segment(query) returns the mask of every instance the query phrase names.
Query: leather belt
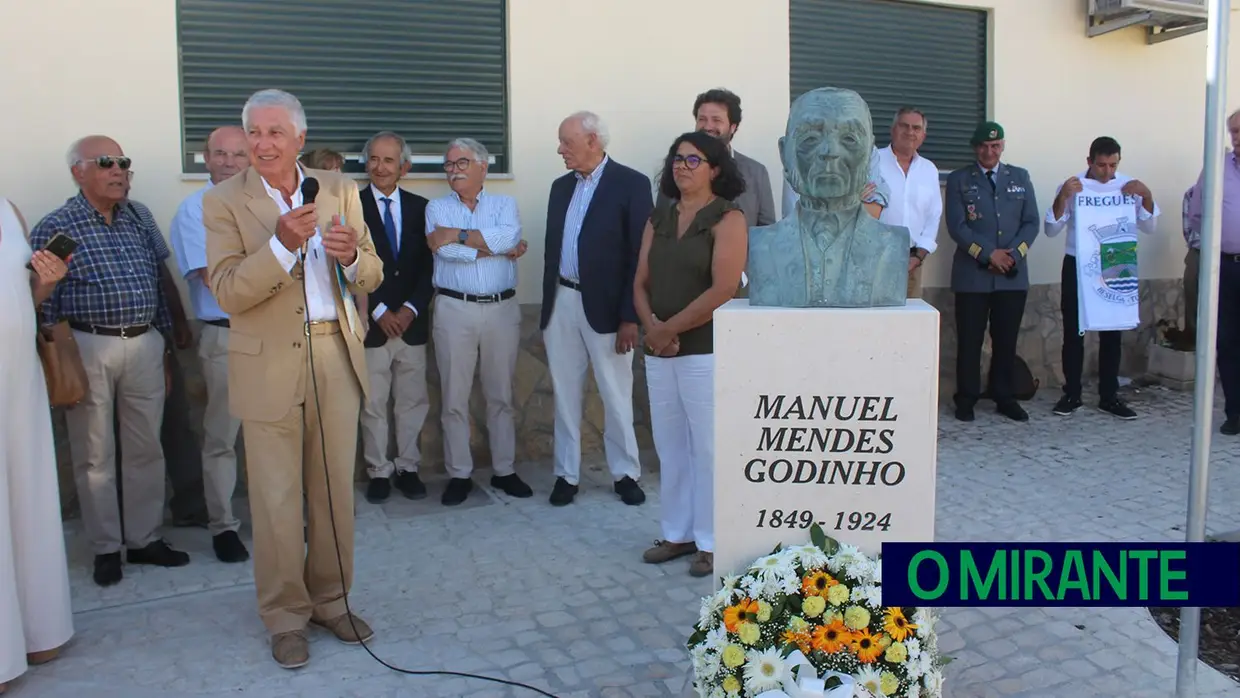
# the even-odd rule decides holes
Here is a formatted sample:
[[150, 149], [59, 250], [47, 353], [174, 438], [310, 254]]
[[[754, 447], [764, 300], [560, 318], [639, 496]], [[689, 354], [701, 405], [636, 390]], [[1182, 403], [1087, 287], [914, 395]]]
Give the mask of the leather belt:
[[315, 335], [331, 335], [340, 333], [341, 330], [339, 321], [313, 321], [305, 323], [304, 329], [306, 336]]
[[509, 289], [496, 294], [484, 295], [466, 294], [454, 290], [441, 288], [436, 291], [440, 294], [452, 298], [469, 302], [480, 303], [497, 303], [514, 297], [516, 292], [515, 289]]
[[574, 290], [581, 291], [581, 283], [572, 281], [563, 277], [559, 277], [559, 285], [569, 288]]
[[151, 329], [151, 325], [149, 324], [131, 326], [115, 327], [100, 326], [87, 323], [69, 321], [69, 326], [73, 329], [79, 331], [102, 336], [118, 337], [122, 339], [136, 338]]
[[212, 325], [217, 327], [226, 328], [230, 328], [230, 319], [214, 319], [212, 320], [204, 320], [205, 324]]

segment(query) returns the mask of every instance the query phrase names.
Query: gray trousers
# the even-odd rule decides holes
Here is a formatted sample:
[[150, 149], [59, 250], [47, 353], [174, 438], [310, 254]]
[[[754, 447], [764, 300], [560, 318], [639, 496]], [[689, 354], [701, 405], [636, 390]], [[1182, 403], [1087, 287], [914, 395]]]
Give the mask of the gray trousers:
[[[155, 541], [164, 516], [165, 463], [160, 434], [165, 398], [163, 359], [164, 338], [157, 332], [151, 330], [131, 340], [74, 331], [89, 384], [87, 399], [66, 411], [70, 453], [87, 539], [95, 555], [119, 552], [122, 546], [141, 548]], [[117, 439], [113, 428], [119, 422], [119, 445], [123, 447], [121, 459], [123, 510], [123, 533], [121, 501], [117, 493]]]
[[480, 374], [482, 391], [486, 405], [486, 421], [494, 475], [505, 476], [514, 473], [515, 449], [515, 421], [513, 401], [513, 384], [520, 339], [521, 312], [516, 297], [496, 303], [476, 303], [438, 295], [434, 301], [432, 327], [435, 356], [441, 379], [442, 413], [446, 469], [451, 478], [469, 478], [474, 466], [470, 449], [471, 425], [469, 402], [476, 368]]

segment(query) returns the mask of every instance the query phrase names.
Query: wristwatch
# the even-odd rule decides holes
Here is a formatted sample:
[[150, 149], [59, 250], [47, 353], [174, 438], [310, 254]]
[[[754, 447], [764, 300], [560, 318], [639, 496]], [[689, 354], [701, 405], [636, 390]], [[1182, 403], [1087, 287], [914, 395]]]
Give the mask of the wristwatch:
[[919, 248], [915, 247], [910, 247], [910, 258], [915, 257], [924, 262], [924, 257], [918, 253]]
[[467, 241], [469, 236], [468, 232], [470, 231], [463, 229], [461, 229], [458, 235], [458, 240], [461, 244], [465, 244]]

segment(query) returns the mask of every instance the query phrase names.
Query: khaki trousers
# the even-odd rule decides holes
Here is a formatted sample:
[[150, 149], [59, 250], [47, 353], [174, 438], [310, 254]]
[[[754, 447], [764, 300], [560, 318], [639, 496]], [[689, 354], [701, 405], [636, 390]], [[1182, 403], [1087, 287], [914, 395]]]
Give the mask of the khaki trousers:
[[924, 262], [913, 270], [909, 274], [907, 292], [907, 298], [922, 298], [922, 285], [921, 281], [922, 271], [924, 267]]
[[[94, 555], [119, 552], [123, 545], [137, 549], [156, 541], [165, 514], [165, 460], [159, 437], [166, 394], [163, 361], [165, 340], [154, 328], [137, 337], [125, 339], [74, 331], [89, 385], [89, 394], [82, 402], [66, 411], [71, 457], [85, 531]], [[115, 433], [119, 433], [121, 444], [121, 476], [123, 510], [117, 494]], [[118, 420], [120, 430], [113, 432]]]
[[[343, 598], [352, 583], [354, 534], [353, 478], [356, 456], [358, 417], [362, 393], [337, 325], [333, 334], [315, 334], [307, 346], [312, 347], [318, 390], [318, 406], [308, 365], [303, 363], [303, 376], [290, 412], [277, 422], [243, 421], [250, 505], [253, 521], [254, 573], [260, 618], [271, 634], [304, 629], [310, 619], [329, 620], [346, 613]], [[321, 447], [319, 427], [323, 429], [326, 451]], [[326, 491], [330, 472], [331, 501]], [[303, 495], [308, 511], [303, 513]]]
[[513, 403], [513, 383], [519, 346], [521, 313], [516, 297], [495, 303], [478, 303], [437, 295], [434, 301], [433, 326], [434, 349], [442, 386], [442, 425], [444, 436], [446, 469], [451, 478], [470, 478], [474, 467], [470, 446], [470, 424], [469, 401], [476, 368], [480, 367], [482, 390], [486, 404], [486, 420], [494, 475], [505, 476], [514, 473], [515, 449], [515, 423]]
[[1200, 250], [1196, 248], [1189, 248], [1186, 255], [1184, 278], [1185, 320], [1184, 325], [1186, 332], [1195, 333], [1198, 309]]
[[232, 504], [237, 478], [237, 463], [235, 447], [241, 422], [229, 412], [228, 381], [228, 345], [229, 329], [203, 323], [198, 347], [207, 393], [207, 401], [204, 412], [203, 469], [204, 490], [209, 519], [209, 529], [212, 535], [238, 530], [241, 524], [234, 514]]
[[[426, 380], [427, 354], [425, 345], [410, 346], [400, 337], [390, 338], [383, 346], [365, 349], [371, 399], [364, 405], [360, 420], [363, 450], [369, 478], [390, 478], [394, 472], [417, 472], [421, 457], [419, 440], [430, 406]], [[395, 423], [396, 457], [394, 462], [389, 456], [389, 414], [393, 415]], [[390, 398], [394, 405], [389, 409]]]

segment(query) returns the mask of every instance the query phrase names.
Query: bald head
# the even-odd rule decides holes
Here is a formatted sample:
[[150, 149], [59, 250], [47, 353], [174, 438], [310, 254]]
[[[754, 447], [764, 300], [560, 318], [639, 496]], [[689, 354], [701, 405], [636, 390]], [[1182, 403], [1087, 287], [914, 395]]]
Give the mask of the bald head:
[[112, 206], [124, 200], [127, 192], [128, 171], [130, 162], [117, 142], [109, 137], [98, 135], [90, 135], [75, 141], [68, 151], [67, 161], [76, 184], [91, 203], [102, 210], [110, 210]]
[[562, 121], [559, 130], [559, 147], [557, 151], [564, 160], [566, 168], [584, 174], [592, 173], [603, 160], [609, 141], [609, 134], [606, 125], [598, 115], [592, 112], [582, 111], [571, 115]]
[[213, 184], [219, 184], [250, 166], [249, 146], [245, 131], [239, 126], [234, 125], [217, 128], [208, 136], [203, 153], [207, 168]]

